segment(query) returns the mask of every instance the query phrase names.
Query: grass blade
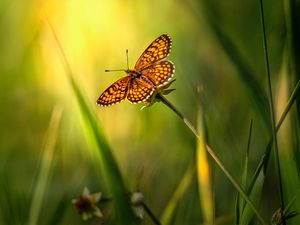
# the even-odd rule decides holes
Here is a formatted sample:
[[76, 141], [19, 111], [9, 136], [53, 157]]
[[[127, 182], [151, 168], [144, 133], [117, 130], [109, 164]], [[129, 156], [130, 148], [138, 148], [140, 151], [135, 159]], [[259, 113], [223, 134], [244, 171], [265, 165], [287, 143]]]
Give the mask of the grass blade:
[[116, 216], [117, 224], [127, 224], [129, 225], [138, 224], [138, 219], [134, 215], [128, 200], [128, 193], [125, 187], [121, 173], [119, 169], [116, 161], [112, 153], [112, 151], [104, 135], [103, 131], [98, 124], [98, 122], [94, 113], [91, 109], [82, 93], [82, 92], [73, 77], [73, 73], [67, 59], [62, 47], [51, 24], [48, 22], [50, 27], [56, 43], [62, 56], [63, 63], [65, 67], [66, 73], [68, 76], [70, 84], [76, 97], [83, 117], [84, 117], [86, 126], [91, 132], [91, 142], [95, 142], [97, 146], [99, 155], [101, 160], [102, 171], [106, 171], [103, 174], [110, 192], [113, 197], [114, 201], [112, 201], [114, 207], [114, 211]]
[[34, 189], [32, 201], [30, 207], [29, 220], [28, 225], [34, 225], [39, 224], [39, 217], [40, 211], [42, 207], [43, 198], [45, 193], [47, 183], [50, 176], [50, 171], [51, 169], [53, 156], [57, 139], [58, 134], [58, 130], [61, 119], [62, 113], [62, 108], [56, 107], [53, 111], [52, 115], [47, 132], [46, 136], [47, 138], [44, 147], [42, 155], [40, 168], [36, 183]]
[[[289, 48], [289, 53], [291, 57], [289, 58], [289, 62], [292, 69], [293, 69], [292, 74], [294, 79], [292, 82], [298, 81], [300, 78], [300, 46], [299, 42], [300, 38], [300, 23], [298, 18], [299, 16], [299, 1], [295, 0], [286, 0], [288, 1], [284, 1], [285, 13], [285, 18], [287, 33], [287, 41]], [[298, 119], [298, 127], [300, 119], [299, 117], [300, 107], [300, 100], [298, 99], [296, 104]]]
[[[261, 224], [267, 224], [262, 217], [254, 205], [245, 192], [241, 187], [235, 180], [228, 170], [225, 167], [221, 161], [215, 153], [207, 143], [206, 145], [206, 149], [215, 162], [223, 172], [225, 175], [236, 189], [245, 200], [248, 204], [251, 209], [254, 212], [258, 219]], [[183, 120], [183, 121], [198, 139], [199, 135], [192, 123], [171, 103], [163, 96], [159, 94], [157, 96], [161, 102], [171, 109], [171, 110], [177, 114], [179, 118]]]
[[[295, 116], [294, 111], [288, 115], [285, 122], [281, 128], [278, 133], [278, 145], [280, 146], [279, 153], [280, 162], [283, 173], [282, 179], [283, 189], [283, 193], [287, 202], [294, 198], [295, 194], [299, 191], [300, 183], [299, 176], [297, 168], [297, 162], [295, 161], [296, 155], [295, 151], [297, 148], [293, 140], [295, 136], [293, 133], [296, 124], [295, 121]], [[278, 91], [280, 97], [276, 103], [276, 112], [282, 111], [282, 102], [286, 102], [290, 84], [290, 78], [289, 73], [285, 72], [289, 71], [287, 67], [287, 63], [284, 63], [282, 68], [280, 85]], [[288, 223], [295, 224], [300, 224], [300, 217], [296, 217]], [[300, 201], [296, 201], [292, 208], [296, 209], [296, 210], [300, 208]], [[288, 214], [289, 212], [283, 212], [284, 215]], [[285, 205], [285, 211], [288, 207], [288, 205]], [[284, 55], [286, 60], [288, 58], [286, 54], [285, 55]], [[288, 63], [288, 60], [284, 61]]]
[[267, 127], [269, 127], [269, 123], [270, 121], [268, 113], [268, 99], [263, 89], [256, 79], [255, 80], [254, 72], [246, 62], [237, 47], [227, 34], [223, 31], [215, 20], [215, 17], [211, 15], [209, 8], [205, 6], [205, 10], [202, 10], [203, 14], [206, 18], [206, 22], [208, 22], [210, 28], [214, 34], [215, 38], [218, 40], [218, 44], [220, 44], [224, 52], [232, 62], [235, 67], [239, 73], [240, 78], [247, 89], [250, 93], [249, 96], [253, 99], [256, 104], [257, 108], [262, 116]]
[[[259, 173], [263, 172], [265, 175], [268, 164], [270, 156], [272, 146], [273, 142], [273, 136], [271, 136], [268, 143], [264, 154], [258, 165], [254, 175], [250, 183], [249, 190], [251, 190], [251, 189], [254, 184], [256, 179], [259, 175]], [[296, 85], [296, 86], [292, 92], [292, 93], [282, 114], [281, 115], [279, 120], [276, 126], [276, 132], [278, 132], [283, 123], [291, 109], [297, 98], [300, 94], [300, 80], [299, 80]]]
[[176, 189], [167, 205], [164, 210], [161, 217], [161, 223], [165, 225], [171, 224], [174, 213], [176, 208], [179, 203], [180, 200], [186, 191], [190, 184], [192, 180], [194, 174], [194, 170], [196, 170], [192, 167], [189, 167], [185, 173], [179, 184]]
[[[248, 166], [249, 152], [251, 140], [252, 130], [252, 120], [251, 120], [249, 132], [249, 134], [247, 146], [244, 167], [242, 178], [242, 182], [241, 185], [244, 190], [246, 190], [248, 177]], [[241, 224], [240, 222], [241, 218], [245, 217], [245, 214], [243, 213], [246, 202], [245, 203], [244, 199], [240, 198], [240, 194], [238, 192], [236, 200], [236, 224]], [[246, 222], [245, 224], [247, 224]]]
[[214, 224], [214, 200], [212, 189], [212, 174], [209, 161], [207, 156], [205, 136], [204, 129], [204, 120], [202, 115], [199, 109], [198, 118], [198, 136], [197, 140], [196, 161], [196, 167], [198, 184], [198, 188], [200, 200], [201, 210], [202, 208], [202, 214], [204, 218], [204, 224]]
[[271, 118], [272, 132], [274, 148], [275, 154], [274, 153], [275, 159], [275, 164], [277, 173], [279, 189], [279, 193], [281, 205], [281, 208], [284, 208], [284, 200], [282, 182], [280, 165], [277, 138], [276, 124], [275, 119], [274, 107], [272, 90], [271, 77], [270, 72], [269, 59], [267, 43], [265, 28], [264, 14], [263, 1], [259, 0], [260, 4], [261, 21], [263, 37], [263, 44], [264, 50], [266, 74], [268, 79], [268, 80], [269, 102]]
[[[258, 177], [257, 177], [254, 185], [248, 195], [252, 202], [256, 202], [257, 203], [261, 202], [261, 200], [262, 190], [264, 186], [265, 176], [263, 173], [259, 173]], [[246, 202], [243, 211], [243, 213], [240, 219], [240, 224], [250, 224], [250, 223], [252, 219], [255, 214], [254, 214], [251, 206], [250, 206]]]
[[[249, 193], [251, 199], [255, 201], [259, 201], [262, 191], [266, 174], [266, 169], [267, 169], [273, 142], [273, 135], [269, 140], [264, 154], [258, 165], [252, 178], [251, 179], [248, 189], [247, 193]], [[298, 81], [298, 82], [292, 93], [282, 114], [281, 115], [276, 127], [276, 132], [280, 131], [279, 130], [286, 118], [297, 98], [300, 94], [300, 81]]]
[[207, 144], [206, 146], [207, 150], [211, 156], [230, 181], [240, 194], [245, 201], [246, 201], [248, 206], [249, 206], [249, 209], [253, 211], [261, 224], [267, 224], [262, 217], [254, 205], [252, 200], [250, 199], [256, 199], [251, 197], [251, 194], [249, 198], [246, 193], [242, 188], [235, 180], [230, 173], [229, 173], [220, 160], [215, 154], [212, 150]]

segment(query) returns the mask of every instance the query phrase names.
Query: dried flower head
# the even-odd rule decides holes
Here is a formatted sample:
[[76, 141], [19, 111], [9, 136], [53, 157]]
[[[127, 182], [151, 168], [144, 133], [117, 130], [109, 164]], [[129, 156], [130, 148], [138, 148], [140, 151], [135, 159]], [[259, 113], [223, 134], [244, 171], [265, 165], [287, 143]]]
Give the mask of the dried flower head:
[[141, 219], [143, 219], [144, 215], [144, 210], [143, 201], [144, 197], [142, 193], [137, 191], [132, 193], [131, 192], [130, 200], [132, 205], [133, 211], [136, 216]]
[[81, 216], [83, 220], [87, 220], [93, 217], [94, 216], [101, 218], [103, 216], [100, 210], [97, 206], [96, 204], [100, 202], [101, 197], [102, 193], [100, 192], [91, 194], [89, 189], [86, 187], [85, 187], [81, 195], [77, 198], [72, 200], [72, 202], [77, 210], [78, 212]]

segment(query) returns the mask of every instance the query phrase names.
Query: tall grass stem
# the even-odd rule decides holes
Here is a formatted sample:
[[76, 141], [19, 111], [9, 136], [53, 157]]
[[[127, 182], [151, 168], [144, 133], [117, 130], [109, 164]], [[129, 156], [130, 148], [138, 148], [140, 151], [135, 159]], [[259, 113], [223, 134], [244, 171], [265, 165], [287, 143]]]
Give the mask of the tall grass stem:
[[[224, 166], [222, 162], [221, 161], [207, 143], [206, 145], [206, 149], [211, 156], [217, 164], [233, 185], [249, 205], [253, 211], [256, 215], [258, 219], [261, 224], [265, 225], [267, 224], [259, 213], [255, 206], [254, 205], [245, 192], [241, 187], [235, 180]], [[155, 97], [163, 103], [180, 117], [197, 138], [200, 138], [198, 133], [196, 129], [187, 117], [186, 117], [170, 102], [162, 95], [160, 93]]]
[[[269, 61], [267, 43], [265, 28], [264, 10], [263, 5], [263, 0], [259, 0], [260, 4], [260, 16], [262, 29], [263, 37], [263, 45], [265, 61], [265, 67], [268, 80], [269, 103], [270, 109], [272, 127], [272, 131], [274, 148], [275, 164], [277, 172], [278, 178], [279, 191], [281, 208], [284, 208], [284, 201], [282, 184], [279, 158], [278, 145], [277, 140], [276, 123], [275, 118], [274, 107], [272, 89]], [[285, 222], [282, 223], [285, 224]]]

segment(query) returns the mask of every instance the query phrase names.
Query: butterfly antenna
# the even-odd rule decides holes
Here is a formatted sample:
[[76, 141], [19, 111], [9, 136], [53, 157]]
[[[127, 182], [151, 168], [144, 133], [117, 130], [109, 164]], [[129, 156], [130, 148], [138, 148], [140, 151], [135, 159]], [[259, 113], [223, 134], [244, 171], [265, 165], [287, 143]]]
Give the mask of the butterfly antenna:
[[106, 69], [105, 72], [111, 72], [120, 71], [124, 71], [124, 69], [120, 69], [110, 70]]
[[129, 70], [128, 56], [128, 49], [126, 49], [126, 53], [127, 65], [127, 69]]
[[118, 69], [110, 70], [106, 69], [105, 72], [110, 72], [121, 71], [125, 71], [129, 70], [128, 57], [128, 49], [126, 49], [126, 53], [127, 63], [127, 70], [123, 69]]

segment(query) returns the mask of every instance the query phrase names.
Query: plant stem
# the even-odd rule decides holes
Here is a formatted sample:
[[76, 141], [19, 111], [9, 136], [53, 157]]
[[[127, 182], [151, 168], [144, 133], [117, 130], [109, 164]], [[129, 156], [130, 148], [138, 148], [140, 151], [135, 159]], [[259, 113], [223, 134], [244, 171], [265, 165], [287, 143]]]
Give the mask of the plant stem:
[[161, 225], [160, 221], [158, 220], [147, 205], [143, 202], [142, 201], [142, 205], [146, 212], [152, 220], [154, 224], [159, 225]]
[[[249, 205], [252, 209], [253, 211], [256, 215], [261, 224], [265, 225], [267, 224], [261, 216], [250, 199], [241, 187], [235, 180], [224, 166], [220, 159], [218, 157], [210, 147], [207, 143], [206, 145], [206, 149], [207, 151], [211, 156], [217, 164], [234, 186]], [[170, 102], [161, 94], [159, 92], [156, 97], [159, 100], [163, 103], [179, 116], [193, 133], [199, 139], [199, 135], [197, 131], [189, 119], [188, 119]]]
[[156, 96], [156, 98], [162, 102], [167, 106], [181, 118], [184, 122], [190, 129], [197, 138], [199, 137], [197, 130], [195, 128], [191, 122], [178, 110], [177, 109], [174, 105], [167, 100], [162, 94], [158, 93]]
[[[284, 209], [284, 201], [282, 184], [279, 158], [278, 145], [276, 131], [276, 125], [274, 111], [274, 107], [272, 89], [269, 61], [267, 43], [265, 30], [264, 11], [263, 4], [262, 0], [260, 0], [260, 5], [261, 21], [263, 36], [263, 42], [264, 54], [266, 66], [266, 70], [268, 81], [269, 100], [270, 102], [270, 112], [271, 116], [272, 130], [274, 149], [275, 153], [274, 155], [276, 168], [277, 169], [278, 179], [279, 188], [280, 196], [280, 200], [281, 208]], [[283, 221], [283, 225], [285, 225], [285, 221]]]

